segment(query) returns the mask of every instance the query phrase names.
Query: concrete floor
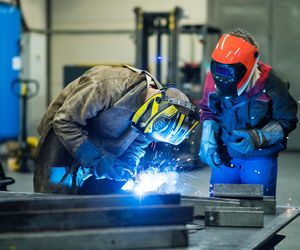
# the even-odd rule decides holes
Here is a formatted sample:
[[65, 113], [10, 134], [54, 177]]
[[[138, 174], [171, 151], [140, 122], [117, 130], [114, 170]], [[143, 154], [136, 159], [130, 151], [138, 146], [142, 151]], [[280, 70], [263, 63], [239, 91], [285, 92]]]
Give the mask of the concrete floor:
[[[281, 205], [300, 206], [300, 153], [291, 153], [285, 152], [280, 154], [279, 159], [279, 165], [277, 189], [277, 204]], [[208, 196], [208, 187], [210, 171], [208, 167], [202, 169], [179, 174], [178, 182], [177, 186], [180, 187], [180, 192], [185, 195]], [[299, 217], [291, 223], [279, 233], [287, 237], [275, 248], [279, 250], [289, 250], [300, 249], [299, 237], [300, 231], [300, 221]], [[6, 175], [15, 178], [16, 183], [10, 186], [9, 185], [9, 190], [23, 192], [33, 192], [33, 186], [32, 182], [33, 178], [33, 174], [24, 174], [6, 171]]]

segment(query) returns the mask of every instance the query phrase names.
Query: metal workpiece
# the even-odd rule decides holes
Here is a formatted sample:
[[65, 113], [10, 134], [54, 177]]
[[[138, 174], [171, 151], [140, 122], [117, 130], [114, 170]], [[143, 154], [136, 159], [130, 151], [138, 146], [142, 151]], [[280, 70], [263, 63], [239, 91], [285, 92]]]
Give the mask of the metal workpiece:
[[[121, 195], [87, 196], [80, 196], [26, 193], [0, 192], [0, 204], [17, 201], [29, 202], [27, 207], [20, 203], [15, 203], [16, 207], [10, 206], [0, 208], [0, 226], [2, 231], [0, 235], [0, 249], [30, 249], [37, 250], [44, 249], [53, 250], [64, 249], [68, 250], [91, 249], [163, 249], [179, 248], [188, 250], [243, 249], [270, 249], [265, 245], [274, 238], [279, 231], [287, 225], [300, 214], [300, 209], [293, 207], [277, 207], [276, 214], [264, 214], [264, 227], [229, 226], [205, 226], [205, 219], [193, 220], [192, 226], [186, 226], [193, 217], [192, 207], [177, 204], [130, 206], [101, 207], [101, 201], [105, 202], [105, 198], [107, 198], [106, 204], [118, 204], [112, 202], [112, 197], [119, 197]], [[219, 211], [219, 221], [224, 222], [226, 212], [237, 209], [242, 212], [232, 213], [231, 222], [241, 222], [240, 215], [257, 212], [258, 208], [222, 207], [213, 208], [207, 207], [214, 212]], [[175, 197], [162, 195], [162, 201], [173, 202], [178, 202], [177, 198], [171, 201]], [[231, 199], [203, 198], [203, 202], [212, 200], [229, 202]], [[161, 197], [155, 194], [137, 197], [143, 199]], [[82, 203], [92, 201], [93, 196], [98, 202], [92, 203], [90, 208]], [[48, 200], [56, 200], [63, 204], [56, 209], [54, 202]], [[41, 205], [42, 201], [51, 206], [51, 210]], [[66, 210], [62, 207], [68, 203], [72, 204]], [[202, 199], [201, 197], [189, 197], [193, 200]], [[236, 203], [240, 200], [231, 200]], [[18, 204], [23, 206], [18, 209]], [[76, 205], [82, 206], [76, 209]], [[260, 210], [260, 215], [264, 213]]]
[[39, 193], [32, 194], [8, 192], [0, 192], [0, 212], [9, 211], [13, 211], [44, 210], [59, 209], [82, 208], [118, 207], [131, 206], [160, 205], [176, 205], [180, 204], [180, 194], [149, 194], [142, 196], [131, 194], [94, 195], [84, 195], [86, 196], [71, 195], [37, 194]]
[[214, 197], [233, 198], [241, 198], [246, 199], [244, 198], [255, 199], [263, 199], [263, 185], [261, 184], [214, 184]]
[[264, 213], [261, 208], [247, 207], [207, 207], [205, 211], [205, 226], [226, 227], [264, 227]]
[[65, 195], [9, 192], [0, 192], [0, 249], [47, 249], [51, 250], [64, 249], [105, 249], [140, 249], [184, 247], [188, 246], [188, 229], [185, 225], [193, 221], [193, 207], [180, 205], [180, 194], [146, 194], [142, 196], [133, 194], [95, 195], [80, 196], [74, 195]]
[[265, 214], [276, 214], [276, 201], [274, 196], [264, 196], [262, 200], [260, 199], [240, 199], [240, 206], [243, 207], [261, 207]]
[[112, 229], [90, 229], [82, 230], [62, 231], [58, 232], [52, 231], [29, 233], [10, 233], [0, 234], [0, 241], [1, 249], [36, 250], [46, 249], [49, 250], [71, 250], [94, 249], [118, 250], [125, 249], [140, 249], [165, 248], [184, 247], [188, 245], [188, 234], [186, 228], [183, 226], [166, 226], [162, 227], [152, 226], [146, 227], [132, 227]]
[[169, 205], [156, 206], [152, 205], [151, 206], [131, 207], [126, 207], [76, 208], [68, 209], [36, 210], [4, 212], [0, 211], [0, 232], [35, 232], [49, 230], [57, 230], [61, 231], [68, 230], [98, 228], [121, 227], [159, 225], [184, 225], [193, 220], [193, 207], [189, 206]]
[[184, 205], [189, 205], [194, 206], [194, 217], [204, 217], [205, 215], [205, 211], [207, 206], [214, 207], [239, 207], [240, 205], [240, 201], [236, 199], [213, 198], [203, 197], [183, 196], [182, 196], [181, 200], [181, 204]]

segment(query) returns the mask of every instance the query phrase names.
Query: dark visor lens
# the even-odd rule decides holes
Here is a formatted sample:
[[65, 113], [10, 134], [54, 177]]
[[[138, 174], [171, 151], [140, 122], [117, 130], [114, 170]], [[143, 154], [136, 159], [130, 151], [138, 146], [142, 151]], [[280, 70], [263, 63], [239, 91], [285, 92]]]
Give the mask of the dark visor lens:
[[156, 132], [161, 132], [167, 129], [171, 121], [171, 119], [165, 117], [161, 117], [157, 119], [153, 124], [153, 131]]
[[225, 78], [230, 81], [234, 81], [235, 78], [234, 69], [229, 66], [225, 64], [225, 65], [220, 64], [216, 64], [215, 67], [214, 73], [220, 77]]

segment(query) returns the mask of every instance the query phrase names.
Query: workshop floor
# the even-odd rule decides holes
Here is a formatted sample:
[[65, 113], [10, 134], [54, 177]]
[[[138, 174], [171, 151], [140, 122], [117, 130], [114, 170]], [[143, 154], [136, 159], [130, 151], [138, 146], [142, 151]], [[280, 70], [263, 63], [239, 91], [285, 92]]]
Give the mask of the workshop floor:
[[[279, 160], [279, 167], [277, 187], [277, 205], [283, 205], [300, 206], [300, 153], [281, 153]], [[204, 196], [208, 196], [208, 187], [210, 171], [208, 167], [202, 169], [179, 174], [178, 182], [181, 184], [181, 193], [185, 195]], [[300, 249], [299, 241], [300, 227], [300, 218], [298, 218], [286, 227], [288, 228], [282, 230], [279, 234], [286, 235], [287, 238], [280, 243], [276, 249], [281, 250], [289, 250]], [[9, 186], [9, 190], [23, 192], [33, 192], [33, 186], [32, 182], [33, 178], [33, 174], [24, 174], [6, 171], [6, 175], [12, 177], [16, 180], [15, 184]]]

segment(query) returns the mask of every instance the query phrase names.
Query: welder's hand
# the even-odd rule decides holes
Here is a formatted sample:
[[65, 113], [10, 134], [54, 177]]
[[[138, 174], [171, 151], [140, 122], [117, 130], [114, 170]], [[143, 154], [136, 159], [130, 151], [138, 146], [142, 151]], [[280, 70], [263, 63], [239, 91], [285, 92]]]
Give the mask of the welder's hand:
[[125, 177], [124, 173], [114, 166], [114, 164], [113, 160], [109, 160], [106, 158], [104, 158], [104, 161], [100, 161], [95, 164], [97, 164], [94, 168], [94, 174], [98, 179], [102, 179], [105, 178], [118, 181], [122, 181], [126, 180]]
[[217, 146], [216, 144], [212, 144], [207, 142], [202, 144], [201, 143], [199, 155], [200, 153], [200, 158], [211, 167], [214, 168], [219, 168], [221, 164], [221, 162], [217, 152]]
[[258, 134], [257, 130], [253, 129], [251, 130], [234, 130], [232, 134], [236, 138], [234, 142], [232, 142], [228, 143], [228, 147], [231, 149], [236, 151], [244, 155], [248, 155], [250, 154], [261, 146], [259, 134]]
[[119, 175], [125, 180], [127, 181], [127, 180], [131, 179], [136, 176], [136, 174], [137, 170], [135, 166], [129, 164], [118, 159], [116, 159], [114, 163], [114, 168]]
[[91, 169], [91, 173], [96, 176], [96, 178], [102, 179], [107, 178], [113, 180], [119, 181], [123, 181], [124, 180], [122, 176], [120, 176], [113, 166], [113, 159], [109, 157], [105, 156], [102, 156], [97, 147], [90, 141], [87, 141], [82, 144], [79, 147], [76, 152], [76, 157], [83, 167]]

